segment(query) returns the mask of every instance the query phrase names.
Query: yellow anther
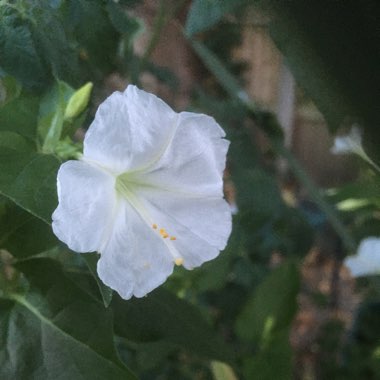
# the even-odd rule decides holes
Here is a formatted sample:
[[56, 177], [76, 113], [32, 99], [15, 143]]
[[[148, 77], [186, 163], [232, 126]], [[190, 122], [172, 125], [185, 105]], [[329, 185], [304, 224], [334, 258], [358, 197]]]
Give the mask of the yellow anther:
[[177, 258], [174, 260], [175, 264], [175, 265], [180, 266], [183, 264], [184, 260], [183, 258]]
[[157, 224], [153, 224], [152, 227], [153, 229], [157, 229]]
[[159, 231], [159, 232], [161, 235], [166, 234], [166, 232], [164, 228], [161, 228]]
[[164, 239], [170, 236], [166, 233], [163, 233], [162, 236]]
[[171, 235], [170, 240], [174, 241], [175, 239], [176, 241], [176, 237], [172, 236]]

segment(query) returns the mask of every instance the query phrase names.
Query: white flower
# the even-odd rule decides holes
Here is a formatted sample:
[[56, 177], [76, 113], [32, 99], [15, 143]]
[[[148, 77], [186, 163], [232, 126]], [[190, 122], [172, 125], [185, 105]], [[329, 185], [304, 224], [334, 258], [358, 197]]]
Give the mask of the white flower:
[[226, 135], [214, 119], [205, 115], [186, 112], [176, 113], [162, 100], [133, 86], [129, 86], [124, 93], [115, 92], [101, 104], [84, 140], [84, 152], [81, 161], [68, 161], [60, 167], [57, 180], [59, 204], [52, 217], [54, 233], [73, 250], [81, 253], [96, 251], [100, 253], [97, 270], [103, 282], [118, 292], [126, 300], [132, 296], [141, 297], [163, 283], [173, 270], [174, 264], [190, 269], [216, 257], [225, 246], [231, 231], [231, 211], [223, 196], [223, 182], [222, 178], [229, 142], [222, 138]]
[[369, 237], [362, 240], [358, 248], [356, 255], [345, 258], [344, 263], [350, 270], [353, 276], [356, 277], [370, 275], [380, 274], [380, 238], [373, 237]]
[[352, 126], [349, 134], [335, 137], [334, 141], [334, 145], [331, 149], [331, 152], [335, 154], [348, 154], [353, 153], [357, 154], [361, 156], [365, 153], [362, 146], [362, 141], [361, 132], [358, 126], [356, 124]]
[[350, 134], [342, 136], [337, 136], [334, 141], [334, 146], [330, 149], [331, 153], [336, 154], [348, 154], [353, 153], [359, 155], [362, 159], [366, 161], [375, 169], [380, 173], [380, 168], [367, 154], [364, 149], [362, 145], [362, 140], [361, 131], [358, 125], [354, 124], [351, 129]]

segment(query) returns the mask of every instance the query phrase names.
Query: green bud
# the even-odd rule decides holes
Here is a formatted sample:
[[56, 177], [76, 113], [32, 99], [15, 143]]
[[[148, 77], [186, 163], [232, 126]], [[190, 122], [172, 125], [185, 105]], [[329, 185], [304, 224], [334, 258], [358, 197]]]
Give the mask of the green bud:
[[64, 118], [65, 120], [72, 119], [80, 115], [84, 111], [88, 104], [93, 86], [92, 82], [88, 82], [74, 93], [70, 98], [65, 111]]

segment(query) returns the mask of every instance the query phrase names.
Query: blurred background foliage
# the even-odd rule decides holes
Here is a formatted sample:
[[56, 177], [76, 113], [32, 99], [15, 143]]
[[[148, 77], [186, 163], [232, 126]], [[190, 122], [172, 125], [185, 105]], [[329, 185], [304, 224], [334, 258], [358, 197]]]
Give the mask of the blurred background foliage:
[[[367, 163], [329, 154], [333, 134], [347, 130], [355, 123], [362, 127], [365, 151], [377, 165], [380, 159], [380, 143], [378, 98], [380, 57], [379, 6], [375, 0], [351, 1], [175, 0], [0, 0], [0, 379], [216, 379], [380, 379], [379, 277], [375, 276], [354, 281], [342, 263], [345, 256], [354, 252], [361, 238], [379, 235], [379, 177]], [[56, 240], [50, 229], [51, 214], [57, 204], [55, 177], [61, 161], [80, 157], [83, 137], [100, 102], [113, 91], [123, 89], [131, 82], [164, 98], [177, 112], [185, 109], [210, 114], [223, 126], [231, 143], [225, 177], [225, 195], [235, 212], [233, 231], [227, 247], [217, 259], [190, 272], [178, 267], [166, 284], [143, 299], [122, 300], [96, 278], [96, 254], [76, 256]]]

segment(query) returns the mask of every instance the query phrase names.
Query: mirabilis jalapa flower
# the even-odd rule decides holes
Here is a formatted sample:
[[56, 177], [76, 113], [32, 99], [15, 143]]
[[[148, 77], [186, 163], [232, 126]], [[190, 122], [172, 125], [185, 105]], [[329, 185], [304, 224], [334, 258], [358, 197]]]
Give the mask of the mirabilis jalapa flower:
[[354, 124], [351, 128], [349, 134], [341, 136], [337, 136], [334, 140], [334, 144], [330, 151], [334, 154], [356, 154], [366, 161], [375, 169], [380, 173], [380, 167], [368, 156], [363, 147], [362, 142], [362, 132], [358, 124]]
[[115, 92], [100, 105], [94, 120], [85, 136], [83, 156], [80, 161], [68, 161], [60, 167], [57, 179], [59, 205], [52, 215], [54, 233], [73, 250], [80, 253], [97, 251], [101, 255], [97, 267], [98, 274], [104, 283], [116, 291], [125, 299], [143, 296], [164, 282], [171, 273], [175, 264], [191, 269], [216, 257], [225, 246], [231, 231], [231, 211], [223, 196], [223, 173], [229, 142], [223, 138], [225, 133], [213, 118], [205, 115], [186, 112], [176, 113], [165, 103], [154, 95], [129, 85], [124, 93]]
[[356, 255], [345, 257], [344, 264], [350, 269], [352, 276], [357, 277], [375, 275], [380, 275], [380, 237], [367, 237], [360, 242]]

